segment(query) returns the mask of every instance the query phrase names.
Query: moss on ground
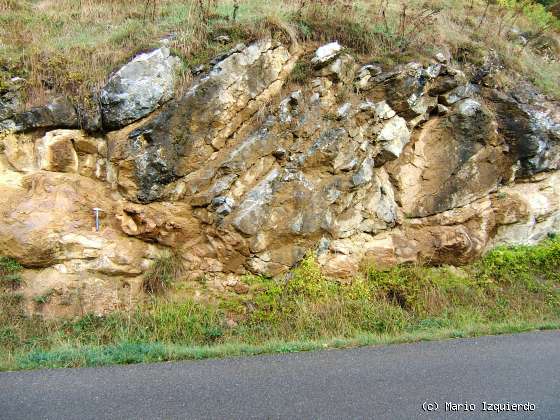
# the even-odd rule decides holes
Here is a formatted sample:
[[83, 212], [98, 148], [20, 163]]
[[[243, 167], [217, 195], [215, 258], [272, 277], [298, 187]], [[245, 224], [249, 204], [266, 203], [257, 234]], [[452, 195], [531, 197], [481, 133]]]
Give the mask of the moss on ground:
[[94, 366], [119, 363], [127, 363], [311, 350], [329, 347], [342, 347], [516, 332], [534, 329], [560, 328], [560, 239], [549, 239], [537, 246], [501, 247], [489, 253], [477, 262], [462, 268], [440, 267], [401, 266], [385, 271], [368, 268], [350, 284], [341, 284], [325, 277], [310, 255], [283, 281], [253, 276], [245, 277], [244, 282], [249, 285], [249, 293], [210, 303], [198, 303], [190, 300], [175, 303], [158, 296], [131, 312], [118, 312], [106, 317], [88, 316], [72, 321], [48, 321], [24, 316], [17, 293], [6, 291], [0, 299], [0, 368], [5, 369], [22, 369], [46, 367]]

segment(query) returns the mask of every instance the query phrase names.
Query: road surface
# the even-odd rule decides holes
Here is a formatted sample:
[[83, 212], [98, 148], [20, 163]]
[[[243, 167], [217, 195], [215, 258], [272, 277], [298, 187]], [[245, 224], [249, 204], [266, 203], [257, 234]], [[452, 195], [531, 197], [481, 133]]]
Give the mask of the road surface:
[[[324, 419], [366, 419], [462, 418], [521, 419], [560, 419], [560, 331], [551, 331], [514, 335], [305, 353], [229, 359], [85, 369], [69, 369], [0, 373], [0, 419]], [[487, 410], [516, 409], [521, 411], [482, 411]], [[510, 403], [502, 406], [489, 405], [495, 403]]]

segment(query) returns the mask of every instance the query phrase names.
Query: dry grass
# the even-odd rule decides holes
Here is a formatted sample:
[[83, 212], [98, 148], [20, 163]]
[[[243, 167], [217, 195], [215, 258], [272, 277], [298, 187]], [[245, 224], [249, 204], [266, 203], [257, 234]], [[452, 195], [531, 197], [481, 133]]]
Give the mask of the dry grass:
[[191, 2], [161, 0], [154, 20], [145, 15], [145, 0], [64, 0], [31, 2], [15, 1], [3, 2], [0, 20], [0, 34], [2, 41], [0, 65], [14, 74], [20, 74], [28, 80], [29, 90], [29, 104], [40, 101], [45, 91], [55, 90], [75, 96], [84, 94], [102, 85], [113, 70], [139, 52], [155, 47], [162, 38], [173, 36], [172, 46], [180, 55], [187, 56], [194, 51], [206, 36], [197, 22], [197, 10]]
[[[23, 76], [27, 81], [27, 107], [43, 102], [48, 95], [62, 93], [77, 98], [83, 98], [104, 84], [110, 73], [139, 52], [156, 47], [163, 38], [168, 38], [172, 49], [184, 60], [183, 82], [186, 86], [190, 80], [188, 67], [204, 62], [239, 41], [249, 41], [274, 31], [289, 42], [289, 36], [280, 28], [291, 26], [303, 41], [314, 44], [336, 39], [365, 58], [388, 64], [428, 57], [437, 49], [446, 46], [455, 54], [468, 44], [486, 53], [492, 47], [502, 59], [513, 79], [519, 73], [527, 74], [540, 88], [555, 95], [559, 81], [558, 56], [550, 51], [537, 53], [531, 46], [525, 48], [506, 38], [505, 34], [512, 24], [535, 37], [532, 42], [537, 44], [543, 35], [534, 20], [504, 12], [498, 5], [491, 5], [485, 13], [485, 0], [469, 2], [457, 0], [363, 0], [359, 1], [333, 0], [310, 1], [302, 0], [241, 0], [235, 23], [232, 19], [234, 0], [142, 0], [0, 0], [0, 88], [13, 76]], [[217, 34], [229, 34], [232, 39], [231, 45], [222, 45], [213, 41]], [[558, 35], [549, 31], [547, 36], [558, 42]], [[495, 32], [498, 27], [503, 28], [500, 36]]]
[[[481, 66], [493, 61], [495, 65], [503, 67], [498, 83], [504, 88], [515, 86], [520, 79], [529, 79], [542, 91], [556, 99], [560, 98], [560, 67], [559, 63], [560, 41], [557, 21], [556, 26], [544, 31], [539, 20], [532, 20], [521, 14], [516, 14], [514, 10], [505, 11], [498, 5], [492, 5], [486, 10], [486, 1], [474, 1], [472, 9], [469, 2], [457, 2], [453, 0], [441, 1], [446, 4], [442, 11], [438, 27], [440, 43], [447, 46], [455, 58], [465, 57], [464, 70], [471, 75]], [[516, 39], [508, 35], [511, 28], [517, 28], [530, 42], [525, 46]]]
[[184, 273], [184, 265], [181, 256], [174, 252], [170, 251], [161, 255], [159, 258], [154, 261], [151, 267], [144, 275], [143, 284], [143, 288], [147, 293], [154, 294], [158, 294], [163, 292], [170, 287], [172, 283], [179, 279]]

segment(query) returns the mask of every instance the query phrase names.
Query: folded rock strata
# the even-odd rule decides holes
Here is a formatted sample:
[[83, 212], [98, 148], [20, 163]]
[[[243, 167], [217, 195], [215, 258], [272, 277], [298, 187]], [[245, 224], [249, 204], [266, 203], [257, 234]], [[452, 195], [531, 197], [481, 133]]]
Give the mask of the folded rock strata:
[[[502, 92], [469, 84], [462, 73], [436, 61], [428, 67], [413, 63], [385, 71], [375, 64], [361, 66], [336, 43], [319, 50], [314, 60], [314, 77], [300, 86], [290, 86], [286, 81], [300, 56], [279, 43], [263, 40], [248, 46], [239, 45], [215, 63], [209, 72], [200, 76], [184, 96], [165, 105], [161, 110], [120, 129], [96, 136], [77, 130], [28, 130], [24, 133], [2, 135], [0, 162], [0, 191], [5, 198], [0, 205], [0, 254], [14, 257], [26, 267], [24, 292], [33, 311], [32, 297], [52, 290], [52, 298], [42, 310], [48, 315], [70, 315], [79, 311], [102, 313], [133, 305], [141, 296], [142, 274], [160, 254], [171, 247], [182, 256], [189, 281], [204, 275], [216, 280], [218, 290], [223, 279], [251, 273], [277, 277], [298, 263], [309, 252], [314, 252], [327, 275], [342, 280], [352, 279], [364, 263], [384, 267], [400, 263], [465, 264], [497, 244], [534, 243], [560, 228], [560, 108], [525, 86], [518, 92]], [[92, 208], [102, 208], [101, 230], [96, 232]]]

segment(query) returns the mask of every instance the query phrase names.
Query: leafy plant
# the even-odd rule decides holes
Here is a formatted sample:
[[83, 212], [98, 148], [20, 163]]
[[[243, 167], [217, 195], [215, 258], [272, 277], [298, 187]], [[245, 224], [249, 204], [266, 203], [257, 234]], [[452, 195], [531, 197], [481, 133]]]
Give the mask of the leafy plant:
[[104, 317], [88, 315], [76, 320], [50, 320], [25, 316], [20, 305], [21, 298], [12, 293], [0, 295], [0, 353], [6, 354], [9, 368], [61, 367], [181, 359], [277, 351], [289, 351], [336, 346], [468, 336], [474, 334], [523, 331], [532, 328], [557, 328], [560, 323], [560, 241], [553, 237], [536, 246], [499, 247], [475, 263], [460, 269], [452, 267], [400, 266], [380, 271], [371, 266], [350, 283], [343, 284], [327, 279], [311, 253], [284, 280], [247, 275], [242, 281], [250, 286], [250, 293], [218, 301], [196, 302], [190, 298], [176, 302], [155, 297], [130, 312], [116, 312]]

